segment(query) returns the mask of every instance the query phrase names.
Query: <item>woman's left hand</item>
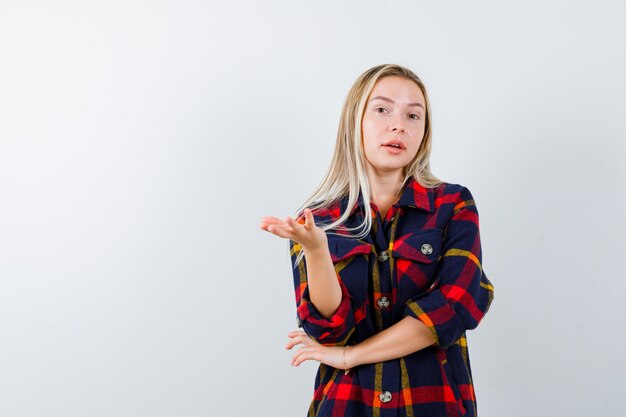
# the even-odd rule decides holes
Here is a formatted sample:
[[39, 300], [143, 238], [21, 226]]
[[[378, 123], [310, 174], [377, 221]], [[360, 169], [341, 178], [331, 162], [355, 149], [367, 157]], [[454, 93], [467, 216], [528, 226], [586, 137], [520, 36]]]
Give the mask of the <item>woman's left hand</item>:
[[287, 350], [299, 344], [303, 345], [293, 356], [291, 362], [292, 366], [297, 366], [301, 363], [307, 360], [314, 360], [339, 369], [345, 369], [346, 365], [344, 358], [344, 346], [324, 346], [309, 336], [303, 331], [293, 331], [287, 334], [291, 338], [286, 346]]

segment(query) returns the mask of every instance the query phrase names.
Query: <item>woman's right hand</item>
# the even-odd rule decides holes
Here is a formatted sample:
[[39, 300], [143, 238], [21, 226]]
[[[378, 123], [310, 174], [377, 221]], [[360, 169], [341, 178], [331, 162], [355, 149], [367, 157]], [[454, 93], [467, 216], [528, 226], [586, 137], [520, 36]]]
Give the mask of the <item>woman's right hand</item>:
[[309, 208], [304, 208], [304, 222], [296, 221], [288, 215], [284, 221], [276, 217], [268, 216], [263, 217], [260, 229], [265, 230], [279, 237], [290, 239], [300, 244], [303, 248], [305, 252], [323, 250], [328, 250], [328, 244], [327, 237], [323, 229], [316, 226], [312, 212]]

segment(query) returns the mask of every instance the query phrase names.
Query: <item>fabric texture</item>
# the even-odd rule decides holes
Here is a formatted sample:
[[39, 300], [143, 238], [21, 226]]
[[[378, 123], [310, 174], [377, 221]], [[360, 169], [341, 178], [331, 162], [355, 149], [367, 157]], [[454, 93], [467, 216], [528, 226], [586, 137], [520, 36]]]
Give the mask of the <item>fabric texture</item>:
[[[399, 359], [353, 367], [349, 373], [320, 363], [315, 380], [313, 396], [307, 417], [367, 416], [384, 417], [476, 417], [477, 410], [466, 336], [466, 331], [477, 327], [487, 312], [493, 299], [494, 287], [483, 271], [478, 211], [469, 189], [459, 184], [443, 183], [434, 188], [425, 188], [411, 178], [405, 186], [398, 200], [388, 211], [383, 220], [374, 202], [370, 204], [373, 220], [370, 235], [358, 240], [345, 233], [327, 232], [330, 253], [342, 291], [342, 301], [336, 313], [330, 318], [323, 317], [309, 299], [306, 271], [306, 256], [297, 267], [295, 263], [300, 244], [290, 241], [298, 325], [310, 336], [323, 345], [355, 345], [409, 316], [422, 321], [431, 331], [437, 343]], [[334, 221], [347, 209], [347, 196], [327, 208], [314, 210], [313, 214], [317, 225]], [[364, 204], [361, 194], [345, 225], [352, 228], [364, 219]]]

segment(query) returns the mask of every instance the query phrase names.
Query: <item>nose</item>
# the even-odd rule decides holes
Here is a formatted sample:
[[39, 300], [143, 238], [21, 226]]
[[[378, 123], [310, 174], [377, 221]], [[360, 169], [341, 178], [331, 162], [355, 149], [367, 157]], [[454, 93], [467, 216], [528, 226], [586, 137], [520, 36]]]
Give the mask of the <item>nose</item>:
[[399, 132], [404, 133], [405, 131], [402, 116], [400, 115], [393, 118], [391, 123], [392, 131], [395, 132]]

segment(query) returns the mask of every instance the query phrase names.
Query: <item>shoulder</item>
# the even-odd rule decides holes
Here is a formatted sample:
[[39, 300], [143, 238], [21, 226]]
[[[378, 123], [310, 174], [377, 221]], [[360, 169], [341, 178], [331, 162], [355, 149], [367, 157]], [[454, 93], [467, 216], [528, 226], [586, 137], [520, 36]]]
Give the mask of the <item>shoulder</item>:
[[457, 183], [443, 182], [432, 189], [434, 192], [443, 195], [451, 195], [466, 196], [471, 195], [469, 189], [466, 185]]
[[442, 205], [450, 205], [457, 211], [465, 207], [471, 207], [475, 210], [476, 205], [473, 194], [467, 186], [463, 184], [446, 182], [443, 182], [432, 189], [435, 198], [436, 206], [438, 207]]

